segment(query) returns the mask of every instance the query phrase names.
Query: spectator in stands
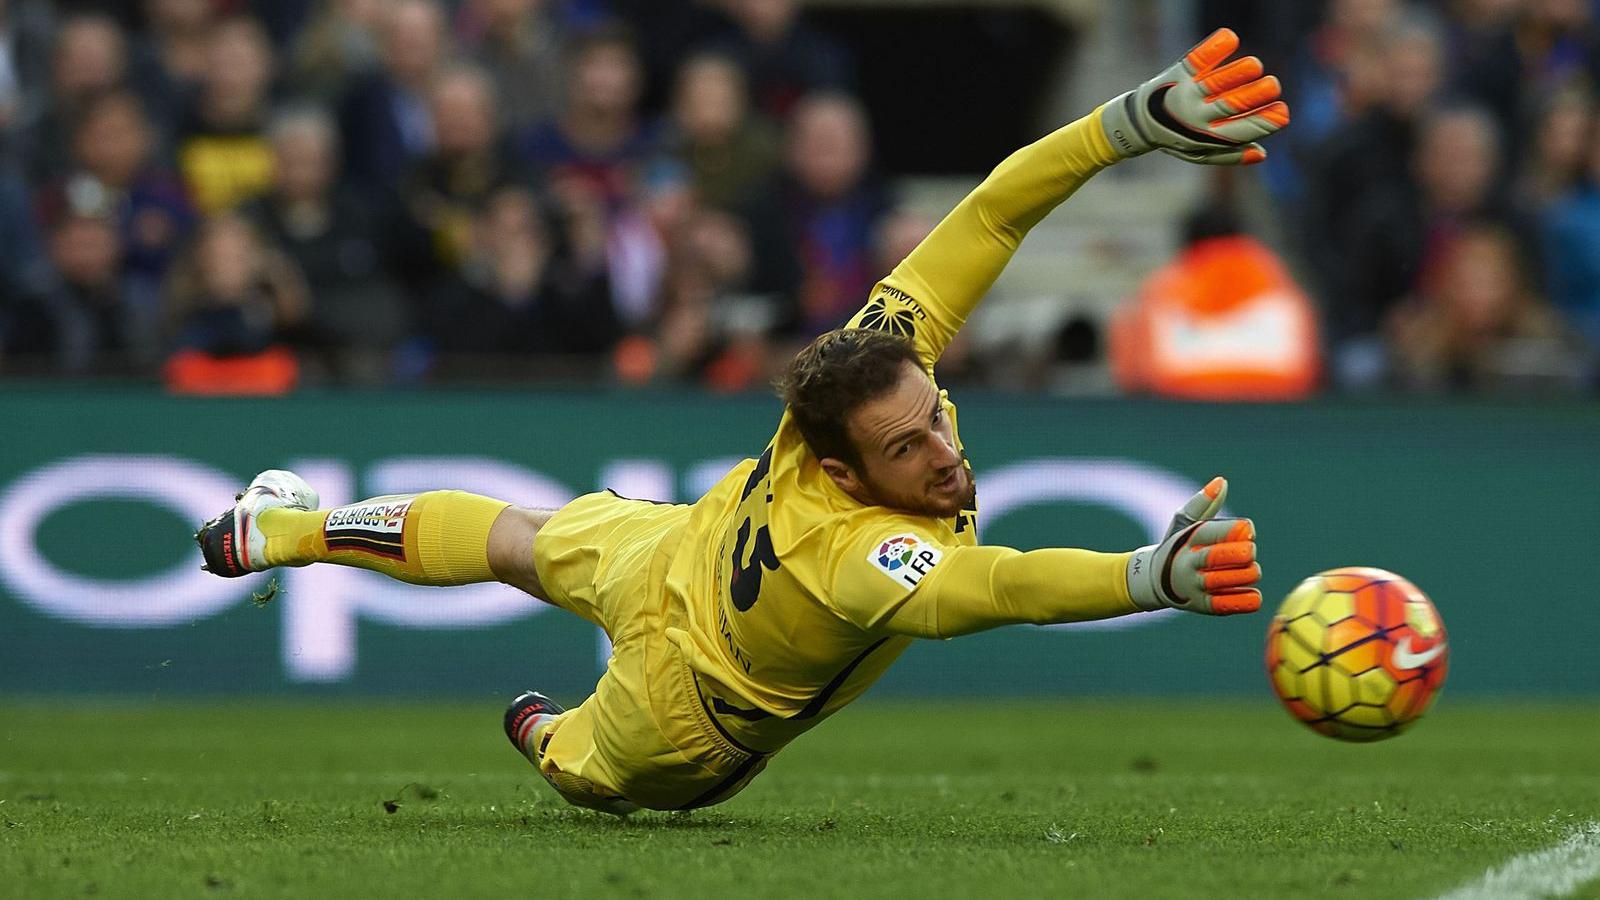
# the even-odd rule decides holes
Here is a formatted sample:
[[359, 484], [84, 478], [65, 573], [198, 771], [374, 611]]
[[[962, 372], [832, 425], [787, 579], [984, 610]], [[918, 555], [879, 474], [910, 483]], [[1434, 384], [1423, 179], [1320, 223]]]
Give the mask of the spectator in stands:
[[155, 296], [134, 291], [122, 276], [123, 248], [108, 193], [91, 189], [74, 192], [48, 222], [48, 241], [51, 276], [45, 284], [13, 306], [5, 348], [12, 368], [79, 375], [95, 373], [134, 374], [153, 364], [160, 350], [160, 310]]
[[370, 381], [384, 377], [388, 352], [410, 332], [409, 314], [390, 273], [394, 265], [386, 234], [372, 207], [351, 190], [338, 185], [339, 152], [336, 122], [321, 108], [308, 106], [285, 110], [275, 118], [268, 132], [274, 152], [274, 182], [272, 190], [246, 210], [269, 243], [277, 246], [294, 262], [306, 280], [310, 307], [297, 336], [322, 366], [347, 379]]
[[1586, 365], [1557, 316], [1531, 288], [1521, 262], [1522, 248], [1511, 232], [1497, 224], [1474, 224], [1464, 227], [1441, 252], [1433, 273], [1417, 296], [1394, 311], [1387, 326], [1398, 387], [1416, 390], [1482, 391], [1535, 388], [1572, 390], [1581, 387]]
[[43, 94], [50, 81], [51, 29], [54, 10], [43, 4], [0, 2], [0, 165], [13, 166], [23, 162], [23, 135], [28, 124], [46, 104]]
[[71, 15], [61, 21], [58, 27], [52, 63], [52, 104], [58, 107], [71, 105], [89, 96], [121, 85], [128, 76], [129, 51], [125, 35], [114, 18], [101, 13], [84, 12]]
[[[291, 268], [304, 272], [304, 320], [275, 315], [270, 338], [343, 378], [382, 378], [395, 343], [426, 315], [459, 333], [476, 327], [439, 309], [488, 309], [488, 321], [576, 330], [573, 343], [592, 348], [631, 332], [649, 364], [628, 370], [728, 387], [759, 382], [770, 343], [837, 325], [887, 267], [901, 227], [872, 171], [867, 124], [858, 104], [837, 91], [851, 82], [850, 54], [807, 24], [800, 0], [138, 0], [0, 0], [0, 342], [47, 346], [48, 367], [98, 371], [101, 346], [127, 360], [123, 328], [149, 309], [151, 286], [178, 283], [175, 249], [191, 243], [195, 209], [244, 209], [262, 247], [279, 247], [294, 266], [262, 263], [260, 284], [292, 285]], [[1302, 244], [1330, 336], [1329, 381], [1342, 385], [1494, 387], [1529, 369], [1519, 348], [1539, 347], [1549, 311], [1600, 355], [1600, 153], [1590, 154], [1600, 85], [1600, 3], [1589, 0], [1330, 0], [1317, 4], [1254, 3], [1204, 6], [1255, 10], [1262, 25], [1306, 36], [1281, 40], [1300, 66], [1285, 80], [1297, 121], [1258, 172], [1281, 202], [1278, 215]], [[250, 10], [286, 26], [285, 85], [293, 97], [335, 105], [339, 134], [329, 135], [327, 117], [298, 106], [269, 130], [274, 54]], [[1517, 277], [1506, 239], [1543, 264], [1548, 307]], [[1520, 157], [1500, 156], [1487, 123], [1532, 135]], [[242, 334], [208, 306], [197, 333]], [[491, 216], [486, 203], [534, 190], [530, 220], [510, 198]], [[521, 238], [477, 243], [496, 221]], [[482, 71], [450, 63], [452, 37]], [[95, 275], [109, 258], [122, 274], [115, 287]], [[502, 352], [541, 352], [543, 337]], [[297, 296], [294, 288], [260, 290], [261, 297]], [[638, 42], [650, 50], [647, 85]], [[188, 370], [201, 383], [219, 370]], [[629, 36], [609, 16], [640, 29]]]
[[1386, 88], [1368, 113], [1332, 134], [1308, 170], [1303, 234], [1306, 260], [1313, 275], [1326, 316], [1334, 353], [1329, 366], [1336, 382], [1345, 386], [1373, 385], [1383, 378], [1382, 345], [1376, 334], [1384, 306], [1400, 296], [1391, 285], [1362, 283], [1372, 267], [1358, 271], [1351, 263], [1362, 261], [1362, 241], [1375, 237], [1357, 218], [1375, 215], [1369, 207], [1416, 195], [1410, 166], [1417, 125], [1433, 101], [1443, 76], [1439, 33], [1428, 20], [1404, 16], [1386, 32], [1379, 51]]
[[356, 83], [341, 103], [340, 118], [347, 175], [372, 193], [388, 188], [415, 162], [432, 150], [435, 134], [427, 96], [446, 58], [445, 14], [436, 0], [395, 0], [381, 23], [380, 43], [382, 66]]
[[853, 86], [853, 63], [843, 47], [802, 20], [798, 0], [726, 0], [725, 9], [736, 27], [717, 45], [747, 71], [756, 108], [776, 121], [786, 121], [802, 98], [810, 93], [846, 91]]
[[891, 205], [885, 189], [870, 173], [870, 137], [865, 113], [859, 102], [843, 94], [817, 94], [804, 99], [795, 109], [788, 130], [784, 175], [775, 192], [750, 209], [756, 235], [766, 234], [760, 222], [770, 216], [782, 224], [783, 248], [793, 248], [800, 270], [797, 294], [797, 330], [806, 337], [840, 325], [885, 272], [879, 271], [873, 248], [878, 223]]
[[735, 209], [757, 191], [764, 188], [776, 172], [781, 152], [778, 136], [769, 123], [750, 114], [745, 75], [729, 57], [711, 53], [703, 53], [689, 58], [679, 72], [671, 110], [671, 131], [666, 141], [668, 152], [688, 168], [694, 193], [698, 201], [721, 209]]
[[212, 357], [253, 357], [273, 350], [303, 319], [309, 304], [304, 280], [291, 260], [265, 243], [249, 220], [237, 212], [227, 212], [206, 220], [172, 272], [168, 285], [166, 316], [176, 351], [194, 351]]
[[[35, 222], [27, 183], [20, 174], [8, 167], [0, 167], [0, 298], [17, 297], [42, 284], [48, 270], [43, 261], [44, 254]], [[0, 322], [0, 345], [4, 344], [4, 325]], [[0, 308], [5, 302], [0, 299]]]
[[644, 208], [643, 168], [658, 152], [657, 131], [642, 118], [639, 108], [642, 72], [630, 35], [618, 26], [608, 25], [579, 34], [569, 49], [565, 107], [559, 117], [534, 127], [520, 141], [522, 158], [547, 175], [558, 198], [567, 206], [590, 206], [597, 203], [606, 211], [607, 259], [611, 289], [618, 310], [631, 322], [648, 319], [658, 298], [665, 262], [665, 249]]
[[554, 117], [559, 107], [563, 80], [561, 22], [544, 0], [466, 0], [457, 33], [469, 55], [490, 73], [496, 88], [502, 120], [515, 133]]
[[218, 22], [212, 33], [204, 78], [177, 136], [178, 167], [196, 208], [206, 215], [228, 210], [263, 193], [272, 183], [272, 152], [265, 135], [274, 67], [273, 50], [263, 26], [251, 18], [235, 17]]
[[1594, 84], [1600, 71], [1600, 31], [1595, 24], [1595, 11], [1589, 0], [1523, 0], [1520, 16], [1516, 26], [1514, 48], [1520, 51], [1520, 83], [1527, 89], [1542, 92], [1550, 92], [1585, 81]]
[[1520, 213], [1539, 217], [1553, 204], [1571, 194], [1583, 180], [1588, 143], [1594, 124], [1594, 108], [1587, 92], [1575, 89], [1564, 89], [1544, 98], [1538, 114], [1533, 152], [1523, 163], [1514, 186], [1515, 200]]
[[149, 294], [158, 293], [165, 274], [195, 219], [180, 179], [156, 157], [156, 138], [140, 98], [129, 89], [117, 89], [94, 98], [85, 106], [72, 142], [71, 172], [43, 190], [39, 201], [47, 216], [68, 202], [68, 196], [90, 191], [102, 193], [119, 231], [124, 273], [134, 290]]
[[611, 348], [621, 332], [607, 289], [603, 246], [598, 245], [599, 225], [566, 233], [529, 188], [513, 185], [500, 188], [490, 197], [476, 221], [471, 255], [458, 276], [446, 278], [430, 296], [423, 308], [423, 331], [440, 353], [489, 357], [578, 354], [599, 357]]
[[1483, 107], [1494, 116], [1505, 140], [1510, 138], [1528, 110], [1524, 109], [1525, 97], [1523, 49], [1518, 38], [1516, 26], [1523, 0], [1458, 0], [1450, 6], [1450, 20], [1447, 25], [1447, 46], [1450, 65], [1448, 79], [1451, 93]]
[[772, 337], [787, 318], [783, 297], [756, 289], [756, 269], [750, 237], [741, 218], [722, 210], [696, 207], [672, 236], [669, 271], [650, 372], [657, 377], [698, 381], [717, 390], [747, 390], [773, 377], [772, 361], [785, 357], [772, 351]]
[[1110, 351], [1113, 371], [1123, 391], [1208, 401], [1280, 401], [1306, 398], [1316, 389], [1320, 368], [1316, 309], [1271, 250], [1242, 231], [1233, 213], [1211, 208], [1188, 218], [1182, 248], [1177, 258], [1145, 279], [1135, 297], [1118, 309], [1112, 321]]
[[[606, 0], [605, 6], [612, 16], [627, 23], [636, 40], [636, 46], [646, 72], [645, 108], [652, 110], [665, 110], [669, 105], [669, 96], [676, 74], [687, 54], [702, 50], [727, 36], [733, 27], [723, 8], [723, 0]], [[569, 23], [578, 18], [574, 13], [582, 8], [581, 4], [542, 0], [545, 4], [565, 9], [564, 17]]]
[[1395, 22], [1400, 10], [1400, 0], [1333, 0], [1327, 4], [1322, 23], [1304, 39], [1285, 72], [1284, 94], [1294, 111], [1294, 128], [1284, 131], [1262, 169], [1269, 186], [1282, 200], [1285, 214], [1291, 214], [1306, 190], [1304, 169], [1313, 160], [1316, 147], [1346, 123], [1365, 114], [1382, 89], [1382, 79], [1371, 77], [1376, 68], [1373, 64], [1385, 30]]
[[523, 136], [520, 148], [528, 161], [558, 177], [573, 175], [585, 180], [611, 204], [627, 203], [637, 198], [639, 166], [648, 159], [656, 145], [656, 133], [641, 117], [639, 107], [642, 71], [630, 36], [618, 26], [607, 26], [578, 35], [568, 51], [569, 66], [565, 88], [565, 105], [558, 117], [541, 122]]
[[209, 0], [146, 0], [143, 4], [145, 19], [143, 38], [143, 55], [153, 59], [166, 92], [180, 96], [201, 87], [212, 61], [212, 30], [216, 17], [218, 5]]
[[1380, 328], [1392, 309], [1430, 277], [1443, 251], [1466, 224], [1480, 220], [1511, 222], [1515, 219], [1496, 189], [1499, 166], [1498, 130], [1491, 115], [1479, 107], [1454, 106], [1430, 113], [1420, 125], [1412, 159], [1413, 182], [1404, 189], [1389, 193], [1368, 193], [1353, 204], [1348, 245], [1351, 255], [1344, 264], [1348, 292], [1330, 312], [1330, 321], [1335, 327], [1336, 376], [1342, 386], [1355, 389], [1378, 387], [1387, 377], [1387, 361]]
[[274, 47], [282, 58], [286, 58], [295, 40], [309, 22], [314, 8], [324, 5], [330, 0], [212, 0], [227, 11], [237, 11], [246, 8], [250, 9], [263, 25]]
[[1594, 141], [1600, 134], [1600, 123], [1591, 127], [1587, 148], [1587, 176], [1548, 209], [1541, 223], [1548, 288], [1554, 305], [1567, 322], [1587, 343], [1592, 353], [1600, 357], [1600, 145]]
[[414, 238], [415, 277], [424, 280], [458, 269], [469, 253], [475, 214], [492, 191], [506, 184], [526, 180], [507, 152], [497, 113], [497, 100], [493, 83], [483, 69], [459, 64], [443, 70], [429, 90], [429, 114], [437, 133], [434, 148], [408, 171], [402, 183], [402, 196]]
[[691, 184], [689, 170], [677, 160], [667, 155], [659, 155], [644, 166], [640, 180], [642, 197], [641, 206], [646, 218], [662, 241], [667, 243], [686, 224], [690, 216], [702, 206]]
[[144, 15], [141, 30], [134, 35], [133, 71], [134, 82], [152, 120], [168, 135], [182, 125], [187, 113], [187, 102], [202, 85], [211, 66], [211, 34], [224, 4], [206, 0], [145, 0], [141, 4]]
[[1449, 42], [1452, 93], [1487, 108], [1495, 117], [1506, 141], [1540, 114], [1547, 98], [1567, 90], [1593, 88], [1600, 80], [1600, 35], [1589, 0], [1464, 0], [1453, 5]]
[[386, 8], [385, 0], [335, 0], [318, 6], [307, 24], [297, 37], [289, 53], [287, 82], [304, 98], [335, 103], [351, 86], [354, 81], [380, 66], [379, 40], [380, 19]]
[[31, 123], [24, 143], [27, 172], [33, 182], [42, 183], [62, 174], [63, 164], [70, 158], [73, 128], [85, 105], [95, 96], [123, 85], [128, 76], [128, 51], [126, 39], [115, 20], [106, 15], [86, 13], [73, 15], [63, 20], [57, 33], [51, 67], [51, 81], [47, 98], [39, 116]]

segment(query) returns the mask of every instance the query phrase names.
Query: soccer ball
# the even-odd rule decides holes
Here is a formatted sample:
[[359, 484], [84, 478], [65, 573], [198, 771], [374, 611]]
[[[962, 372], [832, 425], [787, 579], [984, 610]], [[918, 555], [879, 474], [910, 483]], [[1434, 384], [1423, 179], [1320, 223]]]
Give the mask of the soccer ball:
[[1343, 740], [1364, 742], [1389, 738], [1403, 732], [1427, 710], [1441, 687], [1447, 673], [1447, 640], [1442, 621], [1430, 600], [1405, 578], [1378, 568], [1348, 567], [1321, 572], [1304, 580], [1285, 598], [1269, 627], [1265, 661], [1273, 688], [1291, 715], [1321, 734]]

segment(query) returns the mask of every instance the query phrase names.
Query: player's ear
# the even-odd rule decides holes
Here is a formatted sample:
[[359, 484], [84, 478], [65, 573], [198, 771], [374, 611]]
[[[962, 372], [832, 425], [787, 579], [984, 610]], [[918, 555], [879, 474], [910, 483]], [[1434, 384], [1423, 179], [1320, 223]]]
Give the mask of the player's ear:
[[853, 467], [842, 461], [831, 457], [819, 459], [821, 466], [825, 473], [846, 493], [855, 496], [862, 489], [862, 484]]

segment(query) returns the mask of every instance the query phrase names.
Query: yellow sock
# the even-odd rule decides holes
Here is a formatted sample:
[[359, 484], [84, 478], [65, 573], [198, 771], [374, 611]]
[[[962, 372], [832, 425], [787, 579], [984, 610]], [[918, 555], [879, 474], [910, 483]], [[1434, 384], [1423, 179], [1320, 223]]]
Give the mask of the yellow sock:
[[497, 580], [487, 561], [487, 539], [492, 524], [509, 503], [460, 491], [433, 491], [419, 494], [378, 497], [335, 509], [312, 511], [278, 508], [266, 510], [256, 517], [255, 525], [266, 537], [265, 559], [272, 566], [301, 566], [319, 561], [368, 569], [414, 584], [444, 586]]

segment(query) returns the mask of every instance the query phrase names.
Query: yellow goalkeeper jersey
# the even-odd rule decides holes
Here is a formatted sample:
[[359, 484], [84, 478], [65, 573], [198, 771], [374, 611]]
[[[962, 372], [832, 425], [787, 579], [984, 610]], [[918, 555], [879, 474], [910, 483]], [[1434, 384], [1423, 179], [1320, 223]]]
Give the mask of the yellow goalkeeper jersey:
[[[916, 637], [944, 637], [1008, 623], [1084, 620], [1134, 611], [1123, 575], [1128, 555], [1069, 550], [1019, 551], [977, 546], [976, 509], [945, 520], [861, 504], [842, 491], [825, 473], [786, 411], [773, 438], [759, 458], [743, 461], [695, 504], [664, 580], [667, 597], [682, 613], [667, 633], [698, 677], [706, 704], [740, 742], [760, 751], [773, 751], [864, 692]], [[1026, 232], [1094, 173], [1116, 159], [1100, 125], [1098, 111], [1013, 154], [943, 220], [923, 242], [877, 286], [848, 326], [890, 330], [911, 339], [928, 373], [1010, 258]], [[941, 391], [943, 409], [955, 426], [955, 407]]]

